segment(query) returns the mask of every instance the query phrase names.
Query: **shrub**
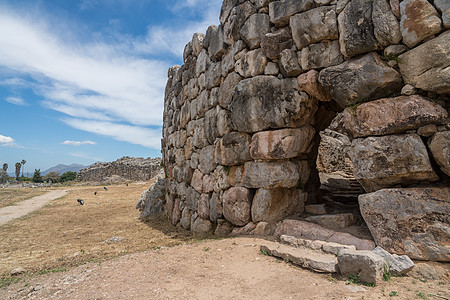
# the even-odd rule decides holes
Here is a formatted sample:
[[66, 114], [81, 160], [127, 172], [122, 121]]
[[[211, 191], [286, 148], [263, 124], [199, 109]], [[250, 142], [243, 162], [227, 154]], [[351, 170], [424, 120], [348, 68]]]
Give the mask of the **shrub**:
[[77, 176], [77, 173], [72, 171], [69, 171], [62, 174], [59, 179], [60, 182], [65, 182], [75, 180]]

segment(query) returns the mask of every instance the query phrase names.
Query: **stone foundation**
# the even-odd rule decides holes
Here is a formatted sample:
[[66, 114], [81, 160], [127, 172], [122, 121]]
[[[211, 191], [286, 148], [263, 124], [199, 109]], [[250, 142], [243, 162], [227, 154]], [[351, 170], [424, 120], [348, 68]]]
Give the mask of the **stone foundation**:
[[[343, 112], [344, 131], [350, 139], [347, 145], [352, 164], [354, 175], [368, 193], [392, 187], [443, 186], [449, 183], [449, 123], [448, 116], [450, 84], [450, 35], [447, 10], [442, 1], [411, 0], [397, 1], [375, 0], [296, 0], [269, 1], [265, 0], [225, 0], [222, 7], [219, 26], [211, 25], [205, 35], [196, 33], [184, 49], [184, 66], [175, 66], [169, 69], [165, 97], [162, 148], [167, 180], [165, 212], [173, 223], [197, 233], [214, 232], [218, 234], [272, 233], [278, 221], [303, 214], [305, 205], [320, 202], [318, 195], [319, 183], [316, 163], [319, 133], [327, 127], [338, 112]], [[447, 234], [450, 230], [448, 218], [432, 217], [433, 224], [419, 216], [414, 222], [424, 222], [413, 238], [434, 239], [434, 227]], [[422, 247], [415, 258], [448, 261], [448, 242], [439, 255], [420, 255]], [[369, 213], [362, 210], [370, 229], [376, 228]], [[406, 250], [401, 246], [388, 248], [401, 256]], [[425, 211], [431, 195], [422, 193]], [[327, 158], [320, 157], [321, 169], [329, 164]], [[442, 197], [442, 205], [446, 207], [450, 198]], [[365, 197], [364, 203], [371, 201], [372, 197]], [[393, 225], [401, 220], [393, 218]], [[377, 236], [376, 243], [384, 239]]]

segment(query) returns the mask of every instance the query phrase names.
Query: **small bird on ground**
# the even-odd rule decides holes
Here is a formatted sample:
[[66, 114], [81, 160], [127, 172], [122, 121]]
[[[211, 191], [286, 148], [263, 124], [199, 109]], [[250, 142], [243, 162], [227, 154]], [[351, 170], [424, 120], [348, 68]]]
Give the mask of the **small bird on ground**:
[[97, 195], [97, 191], [96, 192], [95, 190], [94, 195]]
[[109, 190], [105, 187], [103, 187], [105, 191]]
[[80, 205], [84, 205], [84, 200], [82, 199], [77, 199], [77, 201]]
[[128, 187], [128, 183], [126, 183], [127, 188]]

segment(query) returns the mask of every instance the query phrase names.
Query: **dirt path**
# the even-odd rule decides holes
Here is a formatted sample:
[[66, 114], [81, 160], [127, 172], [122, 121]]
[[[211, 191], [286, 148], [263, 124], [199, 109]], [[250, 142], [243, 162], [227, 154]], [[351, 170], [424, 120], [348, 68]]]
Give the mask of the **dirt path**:
[[22, 201], [15, 205], [4, 207], [0, 209], [0, 226], [4, 225], [12, 220], [19, 218], [28, 214], [31, 212], [36, 210], [42, 207], [49, 202], [56, 199], [65, 196], [68, 190], [54, 190], [42, 195], [38, 196]]

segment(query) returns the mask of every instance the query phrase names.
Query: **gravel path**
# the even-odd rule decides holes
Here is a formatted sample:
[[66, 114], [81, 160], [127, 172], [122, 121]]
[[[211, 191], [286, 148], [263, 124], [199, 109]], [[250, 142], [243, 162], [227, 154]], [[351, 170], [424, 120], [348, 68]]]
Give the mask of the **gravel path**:
[[65, 196], [68, 190], [53, 190], [43, 195], [37, 196], [20, 202], [15, 205], [5, 207], [0, 209], [0, 226], [1, 226], [13, 220], [24, 216], [42, 207], [49, 202], [58, 198]]

